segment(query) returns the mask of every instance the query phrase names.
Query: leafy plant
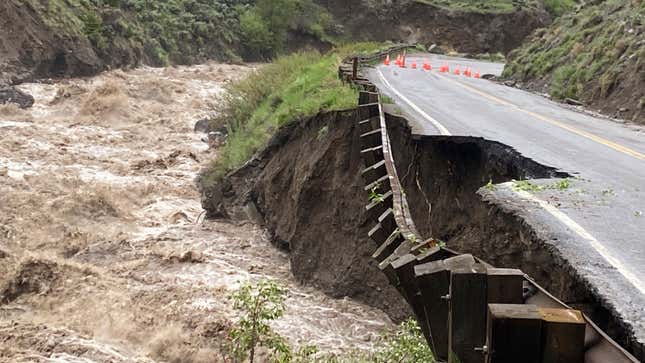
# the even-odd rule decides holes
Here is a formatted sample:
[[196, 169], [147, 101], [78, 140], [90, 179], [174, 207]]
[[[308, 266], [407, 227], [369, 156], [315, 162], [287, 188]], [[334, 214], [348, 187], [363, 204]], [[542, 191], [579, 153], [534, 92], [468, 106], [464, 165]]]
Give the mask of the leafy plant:
[[567, 178], [566, 178], [556, 182], [552, 187], [555, 189], [561, 190], [565, 190], [569, 188], [571, 185], [570, 180]]
[[375, 202], [380, 203], [384, 202], [384, 195], [379, 193], [378, 190], [380, 187], [380, 183], [379, 183], [370, 190], [369, 195], [369, 201], [371, 202]]
[[521, 180], [519, 181], [513, 181], [515, 190], [518, 190], [531, 192], [535, 192], [540, 191], [544, 189], [543, 187], [532, 183], [526, 180]]
[[383, 342], [380, 349], [375, 354], [372, 361], [378, 363], [402, 362], [400, 363], [435, 362], [434, 357], [416, 321], [412, 319], [408, 319], [399, 325], [398, 329], [395, 332], [387, 334], [383, 337]]
[[277, 361], [291, 355], [287, 342], [279, 335], [272, 331], [268, 323], [273, 320], [280, 318], [284, 313], [285, 309], [284, 303], [286, 290], [275, 282], [268, 280], [262, 280], [256, 284], [246, 283], [233, 295], [234, 307], [241, 313], [241, 317], [229, 334], [230, 342], [229, 352], [234, 362], [243, 362], [247, 359], [253, 363], [255, 358], [256, 349], [261, 346], [269, 349]]

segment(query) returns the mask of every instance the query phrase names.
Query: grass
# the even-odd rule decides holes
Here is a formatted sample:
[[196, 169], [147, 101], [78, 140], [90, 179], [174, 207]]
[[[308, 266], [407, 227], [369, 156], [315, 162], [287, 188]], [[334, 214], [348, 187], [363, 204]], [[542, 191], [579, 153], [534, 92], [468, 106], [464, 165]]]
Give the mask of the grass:
[[[645, 63], [645, 51], [640, 43], [642, 37], [636, 29], [645, 14], [645, 3], [641, 2], [617, 0], [608, 0], [600, 2], [589, 2], [577, 11], [567, 11], [577, 4], [572, 0], [545, 0], [545, 4], [550, 11], [557, 14], [564, 13], [547, 29], [540, 29], [534, 33], [532, 39], [508, 55], [508, 63], [502, 76], [520, 80], [524, 82], [535, 82], [538, 86], [546, 84], [552, 97], [556, 99], [573, 98], [589, 104], [601, 104], [614, 93], [621, 90], [621, 82], [638, 86], [638, 74]], [[638, 103], [640, 98], [645, 96], [640, 86], [640, 90], [635, 90], [628, 107], [633, 110], [641, 109]]]
[[[379, 50], [385, 46], [378, 43], [361, 43], [339, 47], [325, 55], [314, 51], [304, 52], [278, 58], [272, 63], [261, 68], [247, 78], [228, 86], [227, 106], [219, 117], [212, 121], [215, 127], [225, 125], [229, 133], [227, 144], [220, 150], [219, 157], [204, 175], [204, 185], [214, 183], [226, 173], [240, 166], [265, 145], [278, 128], [290, 122], [314, 115], [322, 111], [345, 109], [357, 106], [358, 91], [341, 83], [337, 75], [338, 66], [343, 58], [353, 53], [367, 53]], [[321, 131], [318, 137], [324, 137], [325, 131]]]

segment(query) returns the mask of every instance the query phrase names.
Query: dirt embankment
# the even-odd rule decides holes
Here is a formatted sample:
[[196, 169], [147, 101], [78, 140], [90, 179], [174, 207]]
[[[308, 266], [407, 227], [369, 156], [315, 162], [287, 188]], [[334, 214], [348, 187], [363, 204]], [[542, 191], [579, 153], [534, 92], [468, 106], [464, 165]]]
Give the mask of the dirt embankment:
[[550, 23], [550, 15], [544, 9], [519, 9], [511, 12], [487, 13], [443, 9], [418, 1], [367, 1], [319, 0], [318, 2], [329, 10], [343, 27], [345, 34], [351, 34], [351, 39], [359, 40], [408, 42], [428, 45], [435, 44], [464, 53], [492, 53], [499, 52], [506, 53], [519, 46], [525, 38], [534, 30]]
[[378, 269], [371, 257], [376, 246], [368, 237], [370, 225], [364, 212], [367, 201], [360, 173], [363, 167], [360, 155], [355, 111], [325, 113], [284, 127], [274, 137], [267, 148], [245, 166], [230, 175], [221, 183], [209, 190], [203, 191], [203, 205], [211, 217], [228, 217], [259, 220], [268, 227], [276, 244], [289, 251], [292, 271], [297, 280], [312, 284], [335, 297], [349, 296], [384, 310], [396, 321], [409, 315], [408, 306]]
[[35, 9], [31, 2], [8, 0], [0, 2], [0, 84], [18, 83], [35, 79], [68, 76], [85, 76], [92, 75], [109, 67], [135, 66], [143, 56], [142, 52], [117, 43], [113, 44], [108, 52], [98, 53], [88, 38], [84, 34], [70, 31], [66, 32], [60, 29], [61, 24], [55, 24], [51, 22]]
[[500, 143], [473, 137], [412, 136], [406, 120], [389, 115], [388, 129], [401, 182], [408, 198], [411, 211], [417, 227], [423, 236], [432, 236], [446, 242], [449, 247], [461, 252], [475, 255], [496, 266], [521, 269], [551, 293], [569, 305], [585, 312], [596, 324], [624, 347], [635, 347], [632, 334], [611, 309], [578, 274], [553, 246], [550, 238], [530, 225], [520, 216], [514, 214], [496, 199], [488, 197], [486, 188], [480, 189], [489, 183], [496, 184], [517, 180], [564, 177], [568, 175], [524, 157], [512, 148]]
[[[280, 130], [266, 149], [246, 165], [226, 178], [224, 182], [203, 194], [203, 204], [212, 216], [258, 220], [266, 224], [272, 234], [274, 242], [288, 250], [293, 272], [299, 280], [314, 284], [330, 294], [354, 296], [397, 317], [408, 312], [407, 307], [374, 266], [370, 254], [377, 247], [366, 237], [369, 227], [363, 213], [366, 200], [360, 173], [362, 167], [358, 153], [355, 116], [352, 111], [323, 114], [290, 125]], [[487, 184], [536, 178], [567, 177], [564, 173], [526, 158], [508, 146], [479, 138], [457, 137], [413, 137], [405, 120], [388, 115], [388, 128], [398, 172], [417, 227], [423, 236], [432, 236], [443, 240], [453, 249], [478, 256], [497, 266], [521, 269], [563, 301], [586, 312], [599, 326], [624, 346], [630, 346], [630, 334], [566, 261], [553, 249], [547, 237], [536, 231], [519, 216], [485, 197], [480, 189]]]

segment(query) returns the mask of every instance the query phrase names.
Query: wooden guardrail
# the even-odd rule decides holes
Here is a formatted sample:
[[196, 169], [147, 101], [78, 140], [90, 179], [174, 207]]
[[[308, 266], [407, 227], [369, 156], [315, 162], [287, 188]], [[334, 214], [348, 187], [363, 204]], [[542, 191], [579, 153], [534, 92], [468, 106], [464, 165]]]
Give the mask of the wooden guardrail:
[[470, 363], [501, 363], [540, 362], [584, 363], [637, 362], [635, 358], [612, 340], [582, 313], [569, 307], [551, 295], [520, 270], [498, 269], [475, 257], [435, 245], [433, 240], [423, 241], [414, 224], [398, 177], [390, 143], [385, 116], [377, 87], [360, 74], [360, 65], [382, 59], [388, 54], [406, 49], [410, 45], [401, 45], [370, 56], [347, 57], [339, 68], [339, 77], [360, 89], [357, 123], [360, 131], [361, 156], [366, 168], [362, 171], [369, 200], [365, 208], [374, 225], [368, 234], [376, 244], [373, 256], [379, 267], [410, 305], [428, 343], [439, 361]]

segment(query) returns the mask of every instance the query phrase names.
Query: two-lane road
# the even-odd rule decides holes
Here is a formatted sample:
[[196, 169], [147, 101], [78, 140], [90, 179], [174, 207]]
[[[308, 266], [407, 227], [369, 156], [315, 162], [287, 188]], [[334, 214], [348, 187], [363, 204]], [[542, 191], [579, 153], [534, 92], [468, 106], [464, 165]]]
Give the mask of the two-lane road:
[[[408, 56], [408, 68], [379, 66], [368, 71], [368, 77], [386, 94], [393, 98], [412, 123], [411, 127], [415, 134], [473, 136], [501, 142], [514, 148], [526, 157], [576, 176], [567, 190], [547, 190], [529, 193], [517, 190], [510, 184], [501, 185], [496, 193], [501, 200], [509, 200], [523, 210], [524, 217], [533, 225], [546, 226], [547, 232], [556, 237], [555, 246], [594, 287], [634, 330], [639, 341], [645, 343], [645, 128], [594, 117], [574, 110], [535, 94], [485, 80], [453, 75], [453, 70], [458, 66], [462, 73], [468, 66], [474, 71], [499, 75], [504, 68], [501, 64], [432, 55]], [[433, 67], [432, 71], [421, 70], [424, 59], [428, 59]], [[437, 70], [443, 65], [449, 65], [451, 73], [441, 73]], [[419, 69], [409, 68], [412, 61], [418, 62]], [[554, 181], [535, 181], [546, 184]]]

